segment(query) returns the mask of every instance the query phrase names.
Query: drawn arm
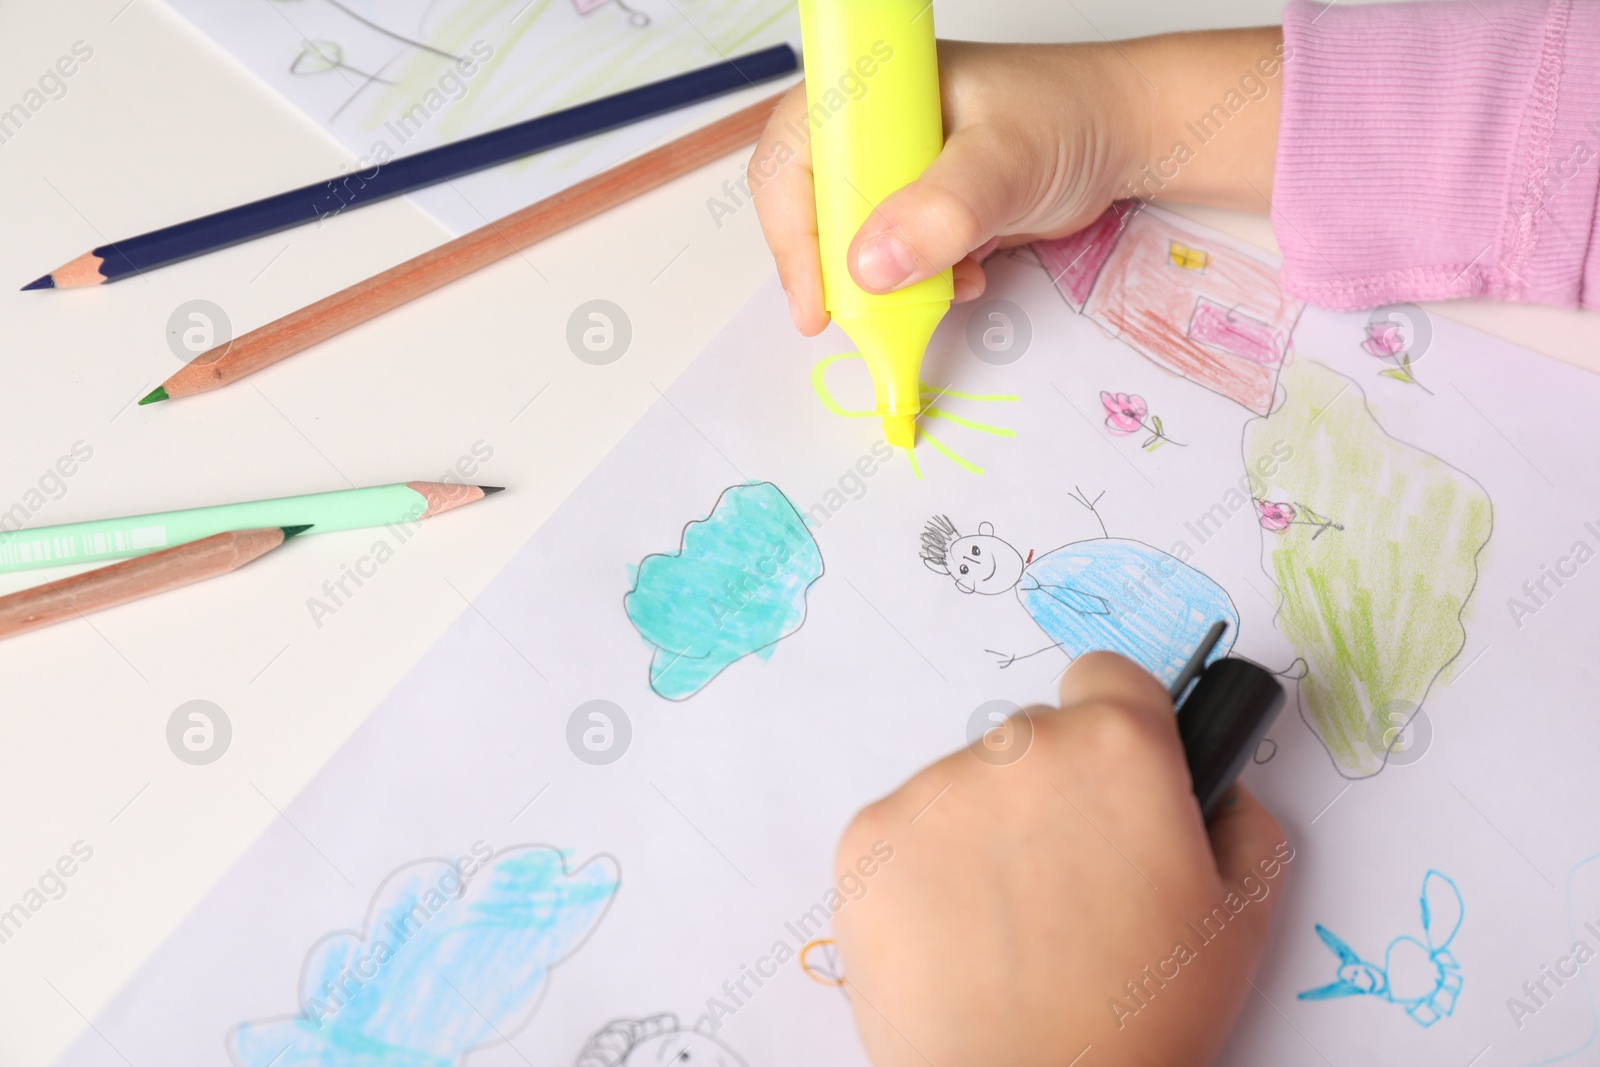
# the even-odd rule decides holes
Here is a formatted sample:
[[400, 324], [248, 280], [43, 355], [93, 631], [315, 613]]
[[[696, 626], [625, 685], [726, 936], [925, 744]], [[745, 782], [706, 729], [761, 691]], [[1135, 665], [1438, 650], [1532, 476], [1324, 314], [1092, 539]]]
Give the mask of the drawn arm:
[[999, 659], [999, 668], [1004, 669], [1021, 660], [1031, 658], [1040, 654], [1061, 648], [1058, 643], [1053, 643], [1033, 652], [1022, 654], [1010, 654], [990, 649], [984, 650]]

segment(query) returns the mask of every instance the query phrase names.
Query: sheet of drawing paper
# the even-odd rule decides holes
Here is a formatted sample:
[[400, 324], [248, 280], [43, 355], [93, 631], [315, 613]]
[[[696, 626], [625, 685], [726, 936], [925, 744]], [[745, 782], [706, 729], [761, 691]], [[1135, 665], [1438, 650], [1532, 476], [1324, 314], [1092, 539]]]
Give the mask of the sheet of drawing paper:
[[[172, 6], [356, 155], [358, 172], [395, 158], [638, 86], [788, 40], [799, 42], [794, 3], [781, 0], [385, 0], [169, 0]], [[665, 136], [708, 122], [718, 106], [714, 101], [413, 194], [417, 203], [458, 235], [595, 174]]]
[[1278, 292], [1273, 269], [1218, 237], [1150, 210], [1115, 214], [1082, 236], [997, 258], [987, 299], [951, 313], [924, 367], [930, 401], [913, 461], [886, 448], [864, 406], [868, 380], [841, 333], [797, 337], [776, 282], [769, 283], [478, 599], [64, 1058], [71, 1067], [160, 1062], [246, 1065], [659, 1063], [687, 1047], [696, 1063], [860, 1064], [829, 925], [894, 859], [894, 834], [836, 881], [833, 847], [850, 814], [935, 758], [966, 745], [992, 762], [1031, 758], [997, 722], [1016, 706], [1050, 700], [1071, 655], [1115, 647], [1169, 678], [1210, 619], [1234, 620], [1223, 649], [1285, 673], [1291, 700], [1244, 775], [1286, 827], [1286, 861], [1174, 935], [1184, 946], [1094, 1007], [1137, 1028], [1243, 909], [1280, 894], [1273, 941], [1223, 1063], [1524, 1064], [1581, 1056], [1596, 1032], [1591, 959], [1600, 947], [1594, 644], [1600, 600], [1600, 474], [1587, 450], [1600, 380], [1408, 307], [1356, 315], [1304, 309]]

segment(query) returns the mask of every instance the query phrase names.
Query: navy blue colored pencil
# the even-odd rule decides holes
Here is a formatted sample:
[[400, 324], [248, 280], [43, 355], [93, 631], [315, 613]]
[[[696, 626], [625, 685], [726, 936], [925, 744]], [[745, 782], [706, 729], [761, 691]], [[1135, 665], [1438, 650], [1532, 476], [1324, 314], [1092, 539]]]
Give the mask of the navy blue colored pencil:
[[799, 67], [796, 53], [786, 44], [753, 53], [388, 162], [376, 168], [376, 174], [347, 174], [99, 247], [24, 286], [24, 290], [93, 286], [177, 262], [425, 187], [629, 125], [794, 72]]

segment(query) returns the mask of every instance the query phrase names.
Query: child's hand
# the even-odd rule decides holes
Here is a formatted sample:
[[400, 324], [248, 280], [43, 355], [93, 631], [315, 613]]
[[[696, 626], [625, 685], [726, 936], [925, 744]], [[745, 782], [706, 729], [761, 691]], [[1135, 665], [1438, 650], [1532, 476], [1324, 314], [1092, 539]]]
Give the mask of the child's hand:
[[[1138, 195], [1263, 210], [1270, 192], [1278, 113], [1275, 86], [1255, 72], [1281, 45], [1281, 32], [1277, 28], [1183, 35], [1101, 45], [999, 45], [940, 41], [939, 56], [946, 145], [919, 180], [886, 198], [858, 232], [848, 253], [856, 282], [870, 292], [889, 292], [953, 267], [957, 302], [978, 298], [986, 285], [981, 261], [996, 248], [1074, 232], [1093, 221], [1116, 198]], [[807, 129], [803, 85], [782, 100], [751, 160], [748, 181], [798, 329], [813, 336], [829, 323], [823, 302], [809, 144], [799, 143], [795, 131]], [[1184, 126], [1231, 90], [1237, 95], [1242, 76], [1265, 92], [1229, 121], [1227, 130], [1202, 147]], [[1179, 165], [1170, 156], [1180, 138], [1195, 148]], [[1168, 172], [1152, 183], [1146, 165]]]
[[995, 766], [964, 750], [926, 769], [894, 793], [859, 813], [838, 847], [841, 873], [880, 840], [894, 849], [861, 898], [846, 905], [833, 922], [858, 1028], [875, 1067], [925, 1067], [926, 1063], [1064, 1067], [1092, 1044], [1086, 1064], [1197, 1065], [1212, 1062], [1245, 1000], [1281, 887], [1282, 866], [1294, 857], [1276, 821], [1241, 788], [1207, 828], [1193, 796], [1170, 700], [1152, 676], [1119, 655], [1096, 653], [1079, 659], [1061, 682], [1061, 709], [1031, 708], [1032, 744], [1017, 762]]

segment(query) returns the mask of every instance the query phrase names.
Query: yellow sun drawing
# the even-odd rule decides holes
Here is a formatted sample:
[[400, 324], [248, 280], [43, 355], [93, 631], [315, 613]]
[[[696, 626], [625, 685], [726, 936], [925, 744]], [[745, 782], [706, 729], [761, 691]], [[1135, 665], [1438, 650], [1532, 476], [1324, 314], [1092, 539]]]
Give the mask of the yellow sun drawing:
[[[977, 475], [985, 474], [985, 469], [962, 455], [930, 431], [927, 424], [932, 420], [941, 419], [955, 426], [996, 437], [1015, 438], [1015, 432], [1010, 429], [973, 420], [938, 407], [937, 401], [947, 398], [989, 403], [1015, 402], [1020, 398], [1014, 395], [965, 393], [948, 388], [937, 388], [920, 381], [920, 399], [924, 407], [918, 419], [918, 439], [927, 443], [962, 469]], [[844, 360], [861, 358], [857, 352], [845, 352], [825, 357], [813, 367], [811, 381], [813, 388], [822, 404], [835, 415], [851, 418], [877, 418], [877, 412], [871, 409], [859, 410], [845, 409], [833, 396], [826, 382], [827, 371], [835, 364]], [[923, 478], [915, 450], [905, 452], [917, 479]]]

